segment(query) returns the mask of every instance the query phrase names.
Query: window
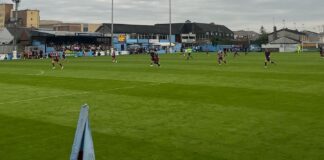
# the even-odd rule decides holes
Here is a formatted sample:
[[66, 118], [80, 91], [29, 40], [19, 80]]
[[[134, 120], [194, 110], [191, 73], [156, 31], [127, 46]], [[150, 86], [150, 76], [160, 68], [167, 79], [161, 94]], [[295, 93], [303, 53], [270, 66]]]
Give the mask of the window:
[[200, 39], [205, 39], [206, 37], [206, 35], [205, 34], [201, 34], [200, 37]]
[[159, 35], [159, 39], [164, 40], [168, 39], [168, 36], [166, 35]]
[[139, 39], [148, 39], [149, 37], [149, 35], [147, 34], [140, 34], [139, 37]]
[[137, 39], [138, 37], [139, 36], [135, 33], [131, 34], [130, 35], [130, 39]]
[[83, 32], [88, 32], [89, 30], [89, 25], [87, 24], [83, 24]]
[[186, 36], [182, 36], [182, 39], [188, 39], [190, 37]]
[[157, 36], [153, 34], [150, 34], [148, 37], [148, 39], [156, 39]]

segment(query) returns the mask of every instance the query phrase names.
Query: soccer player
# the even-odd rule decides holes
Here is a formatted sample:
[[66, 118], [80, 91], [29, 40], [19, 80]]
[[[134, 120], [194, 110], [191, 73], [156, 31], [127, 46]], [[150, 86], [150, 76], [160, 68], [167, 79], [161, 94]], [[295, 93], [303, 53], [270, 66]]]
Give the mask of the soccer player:
[[153, 49], [151, 49], [149, 53], [151, 58], [151, 65], [149, 66], [153, 67], [155, 62], [155, 53]]
[[227, 50], [228, 49], [224, 48], [223, 53], [224, 55], [222, 56], [227, 57]]
[[275, 64], [275, 62], [271, 60], [270, 56], [271, 54], [271, 53], [268, 48], [267, 50], [266, 48], [265, 53], [265, 68], [267, 68], [268, 64], [268, 63]]
[[66, 60], [67, 49], [63, 49], [62, 52], [62, 56], [63, 60]]
[[324, 58], [324, 53], [322, 45], [320, 48], [320, 54], [321, 58]]
[[186, 51], [186, 50], [184, 46], [182, 46], [181, 49], [181, 56], [182, 54], [185, 58], [186, 55], [185, 53]]
[[160, 60], [159, 56], [157, 52], [154, 52], [154, 65], [155, 63], [158, 67], [162, 66], [160, 64]]
[[43, 59], [44, 58], [44, 54], [43, 50], [40, 50], [40, 59]]
[[112, 49], [112, 55], [111, 53], [112, 59], [113, 64], [114, 63], [118, 63], [118, 62], [116, 58], [116, 50], [114, 49]]
[[189, 47], [186, 51], [187, 51], [187, 60], [192, 59], [193, 59], [192, 54], [192, 50], [193, 52], [192, 48]]
[[219, 50], [218, 53], [218, 64], [221, 65], [222, 65], [222, 63], [226, 64], [227, 62], [226, 63], [224, 52], [221, 50]]
[[60, 56], [58, 52], [52, 52], [50, 55], [52, 60], [52, 64], [53, 68], [52, 67], [53, 71], [55, 68], [56, 70], [55, 63], [59, 64], [62, 70], [64, 69], [64, 67], [60, 61]]
[[301, 54], [302, 50], [302, 49], [301, 45], [298, 45], [297, 48], [297, 53], [300, 54]]
[[235, 52], [234, 50], [234, 58], [237, 56], [239, 56], [238, 49], [236, 48], [234, 48]]

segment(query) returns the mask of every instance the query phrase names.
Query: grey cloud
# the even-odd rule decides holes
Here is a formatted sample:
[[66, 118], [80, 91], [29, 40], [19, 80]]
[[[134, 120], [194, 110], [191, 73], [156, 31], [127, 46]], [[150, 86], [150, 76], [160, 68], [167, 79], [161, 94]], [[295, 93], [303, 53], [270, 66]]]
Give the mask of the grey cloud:
[[[207, 23], [214, 22], [218, 24], [223, 24], [234, 30], [241, 29], [245, 29], [258, 30], [262, 24], [269, 30], [273, 27], [273, 18], [280, 29], [283, 25], [282, 19], [286, 19], [286, 26], [293, 28], [296, 26], [301, 29], [303, 23], [307, 29], [314, 29], [318, 30], [320, 26], [324, 25], [324, 0], [318, 0], [299, 1], [293, 0], [172, 0], [173, 8], [173, 22], [183, 22], [188, 19], [195, 22], [205, 22]], [[41, 10], [41, 19], [47, 19], [60, 20], [70, 22], [86, 22], [101, 23], [110, 21], [110, 10], [111, 0], [59, 0], [55, 1], [49, 0], [22, 0], [21, 8], [29, 8], [34, 9], [36, 8]], [[115, 0], [115, 20], [119, 23], [147, 24], [164, 23], [168, 23], [168, 0]]]

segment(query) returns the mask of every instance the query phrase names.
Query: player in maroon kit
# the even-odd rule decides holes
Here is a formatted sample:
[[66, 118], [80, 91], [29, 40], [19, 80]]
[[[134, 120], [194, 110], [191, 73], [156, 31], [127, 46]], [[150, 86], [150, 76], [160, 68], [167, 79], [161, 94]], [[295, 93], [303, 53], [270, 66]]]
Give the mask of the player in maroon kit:
[[52, 64], [53, 68], [52, 67], [53, 71], [55, 68], [56, 70], [55, 63], [59, 64], [62, 70], [64, 69], [64, 67], [60, 61], [60, 56], [58, 52], [52, 52], [50, 55], [52, 60]]
[[160, 64], [160, 60], [159, 56], [157, 52], [154, 53], [154, 59], [153, 57], [154, 63], [155, 64], [159, 67], [162, 66]]
[[227, 63], [225, 57], [224, 52], [221, 50], [219, 50], [218, 53], [218, 62], [220, 66], [222, 63], [226, 64]]
[[149, 66], [153, 67], [155, 62], [154, 61], [155, 57], [155, 53], [153, 49], [150, 49], [149, 53], [151, 58], [151, 65]]
[[267, 50], [266, 48], [265, 53], [265, 68], [267, 68], [268, 64], [268, 63], [275, 64], [275, 62], [271, 60], [271, 56], [270, 58], [271, 53], [268, 48]]

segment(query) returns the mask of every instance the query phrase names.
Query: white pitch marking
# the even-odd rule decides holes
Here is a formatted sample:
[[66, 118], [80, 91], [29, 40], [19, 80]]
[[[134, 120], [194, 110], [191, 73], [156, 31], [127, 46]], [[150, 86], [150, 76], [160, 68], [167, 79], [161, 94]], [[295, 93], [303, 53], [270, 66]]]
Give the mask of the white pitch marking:
[[21, 100], [12, 101], [8, 102], [4, 102], [0, 103], [0, 105], [5, 104], [9, 104], [18, 103], [30, 101], [39, 100], [49, 99], [54, 98], [56, 98], [68, 96], [81, 95], [90, 93], [88, 92], [82, 92], [84, 93], [69, 94], [64, 95], [50, 96], [45, 97], [33, 98]]
[[[55, 98], [63, 97], [67, 96], [82, 95], [88, 94], [91, 92], [81, 92], [83, 93], [69, 94], [63, 95], [51, 96], [35, 98], [26, 99], [22, 100], [19, 100], [7, 102], [1, 102], [0, 105], [7, 104], [11, 104], [25, 102], [37, 100], [41, 100]], [[133, 89], [139, 87], [137, 86], [132, 86], [128, 87], [123, 87], [117, 88], [106, 90], [107, 91], [112, 91], [128, 89]], [[154, 83], [156, 84], [152, 84], [144, 85], [145, 86], [156, 86], [162, 84], [160, 83]]]
[[45, 74], [45, 71], [41, 70], [39, 73], [35, 74], [28, 74], [26, 75], [35, 76], [40, 76]]
[[[123, 90], [126, 89], [133, 89], [138, 87], [140, 86], [132, 86], [128, 87], [123, 87], [111, 89], [105, 90], [108, 91]], [[152, 83], [154, 84], [143, 85], [143, 87], [148, 86], [157, 86], [161, 84], [162, 83]]]

